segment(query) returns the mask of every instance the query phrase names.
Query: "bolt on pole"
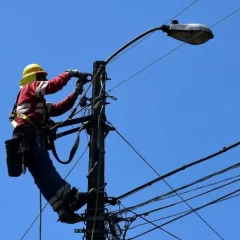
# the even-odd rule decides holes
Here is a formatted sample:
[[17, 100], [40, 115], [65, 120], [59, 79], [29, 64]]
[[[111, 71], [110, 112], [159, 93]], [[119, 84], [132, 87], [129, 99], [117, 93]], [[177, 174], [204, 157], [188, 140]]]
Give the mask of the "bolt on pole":
[[[95, 102], [93, 102], [92, 109], [92, 113], [95, 117], [91, 130], [90, 144], [89, 163], [88, 189], [89, 190], [93, 188], [97, 189], [97, 196], [90, 201], [87, 205], [86, 217], [90, 219], [87, 220], [86, 231], [86, 240], [105, 240], [104, 214], [104, 185], [105, 181], [104, 176], [105, 173], [104, 168], [104, 162], [105, 152], [104, 148], [105, 132], [105, 124], [106, 120], [105, 113], [105, 80], [106, 82], [105, 61], [95, 61], [93, 67], [93, 75], [95, 78], [93, 82], [92, 93], [92, 102], [101, 95], [103, 95]], [[102, 216], [102, 218], [96, 218], [96, 216]]]

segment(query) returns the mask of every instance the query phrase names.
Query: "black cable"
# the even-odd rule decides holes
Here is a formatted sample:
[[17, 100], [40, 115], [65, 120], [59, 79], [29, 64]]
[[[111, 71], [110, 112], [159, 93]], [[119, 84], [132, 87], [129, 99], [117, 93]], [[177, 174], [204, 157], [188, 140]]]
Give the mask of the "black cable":
[[[70, 170], [64, 179], [65, 180], [66, 180], [68, 176], [69, 176], [72, 171], [76, 166], [87, 150], [88, 148], [88, 146], [87, 146], [79, 158]], [[38, 214], [38, 215], [33, 221], [30, 225], [28, 229], [27, 229], [23, 235], [20, 240], [23, 240], [24, 238], [32, 227], [37, 220], [40, 216], [40, 214]], [[47, 207], [48, 203], [46, 203], [42, 209], [41, 213], [42, 212], [43, 212], [46, 207]]]
[[[173, 214], [163, 217], [153, 220], [150, 222], [155, 222], [169, 218], [179, 215], [180, 215], [184, 213], [192, 211], [190, 210], [185, 210], [187, 211], [183, 211], [178, 213]], [[143, 223], [136, 225], [128, 229], [131, 230], [144, 225], [146, 225], [149, 223]]]
[[[191, 206], [178, 194], [164, 178], [160, 176], [160, 174], [146, 161], [147, 160], [143, 158], [142, 155], [140, 155], [132, 145], [121, 135], [115, 127], [114, 126], [115, 130], [124, 141], [136, 152], [138, 156], [140, 156], [142, 160], [144, 160], [145, 163], [160, 177], [158, 178], [161, 178], [168, 187], [172, 189], [172, 191], [174, 191], [182, 201], [184, 201], [187, 206], [193, 210]], [[194, 213], [211, 229], [219, 238], [223, 239], [219, 233], [207, 222], [201, 217], [201, 215], [196, 212]], [[110, 124], [112, 125], [111, 122]], [[185, 165], [185, 167], [184, 170], [186, 167]]]
[[[196, 191], [210, 186], [216, 185], [223, 182], [228, 181], [235, 178], [240, 177], [240, 175], [235, 176], [230, 178], [227, 178], [223, 180], [219, 181], [209, 184], [198, 187], [187, 191], [181, 192], [178, 194], [182, 195]], [[161, 198], [160, 200], [163, 200], [177, 196], [175, 195], [177, 194], [172, 194], [172, 195]]]
[[91, 101], [90, 102], [90, 103], [80, 109], [79, 111], [75, 112], [73, 116], [74, 116], [86, 109], [86, 108], [90, 106], [94, 103], [102, 98], [102, 96], [98, 96], [98, 97]]
[[[173, 214], [163, 217], [153, 220], [150, 222], [155, 222], [169, 218], [179, 215], [186, 213], [191, 211], [192, 210], [188, 210], [184, 211]], [[240, 192], [239, 194], [237, 194], [233, 196], [228, 197], [216, 202], [216, 203], [213, 204], [221, 203], [220, 202], [228, 200], [233, 198], [238, 197], [240, 196]], [[140, 227], [140, 226], [148, 224], [149, 223], [143, 223], [136, 225], [128, 229], [131, 230], [135, 228]]]
[[[164, 199], [164, 196], [166, 199], [169, 195], [172, 196], [176, 196], [174, 195], [170, 195], [172, 194], [176, 191], [179, 191], [192, 186], [199, 183], [207, 180], [218, 175], [220, 175], [227, 172], [240, 167], [240, 162], [236, 164], [235, 164], [221, 170], [208, 175], [194, 181], [190, 183], [175, 189], [175, 191], [171, 191], [160, 195], [151, 199], [136, 205], [126, 208], [132, 210], [137, 208], [142, 207], [150, 203]], [[219, 183], [236, 178], [240, 176], [240, 175], [237, 175], [237, 176], [223, 180], [219, 181], [218, 182], [206, 185], [207, 186], [213, 185]], [[198, 187], [197, 189], [199, 189]], [[180, 192], [179, 194], [181, 194]]]
[[[236, 179], [238, 180], [233, 180], [233, 181], [222, 185], [217, 187], [201, 193], [193, 196], [187, 199], [184, 200], [187, 201], [188, 201], [204, 195], [219, 189], [225, 187], [234, 183], [240, 181], [240, 179]], [[184, 202], [185, 201], [180, 201], [162, 207], [156, 208], [154, 209], [143, 213], [137, 214], [133, 217], [136, 218], [142, 216], [147, 216], [152, 213], [157, 211], [165, 209], [171, 207], [175, 206]], [[120, 211], [122, 212], [132, 212], [132, 209], [130, 208], [126, 208], [123, 210]], [[118, 213], [119, 212], [115, 213], [118, 214]]]
[[[238, 189], [234, 191], [221, 197], [206, 204], [196, 208], [195, 209], [188, 212], [178, 217], [171, 220], [160, 225], [157, 226], [160, 227], [161, 227], [173, 222], [190, 214], [194, 212], [199, 210], [216, 203], [240, 191], [240, 189]], [[147, 231], [145, 231], [145, 232], [135, 236], [127, 240], [132, 240], [144, 235], [148, 233], [157, 229], [156, 227], [151, 229]]]
[[240, 142], [237, 142], [233, 144], [228, 146], [229, 147], [225, 147], [221, 150], [205, 157], [198, 160], [192, 162], [188, 164], [174, 170], [161, 176], [138, 187], [128, 192], [117, 197], [116, 200], [119, 200], [127, 197], [145, 188], [150, 186], [163, 179], [173, 175], [181, 171], [198, 164], [213, 158], [226, 152], [240, 145]]
[[[175, 238], [181, 240], [181, 239], [168, 231], [162, 228], [158, 228], [161, 230]], [[150, 221], [147, 219], [141, 216], [139, 216], [139, 217], [148, 223], [155, 226], [155, 227], [159, 227], [151, 221]], [[130, 211], [134, 214], [137, 215], [134, 211]], [[123, 208], [125, 208], [123, 204], [121, 203], [119, 204], [121, 204]]]
[[[124, 80], [107, 91], [110, 92], [114, 89], [118, 87], [124, 83], [128, 81], [145, 70], [152, 66], [161, 60], [165, 58], [174, 52], [179, 49], [191, 40], [195, 38], [204, 32], [205, 31], [201, 31], [201, 32], [193, 37], [187, 41], [183, 43], [178, 46], [156, 60], [142, 69], [137, 72]], [[221, 19], [214, 24], [213, 24], [208, 28], [210, 29], [223, 21], [230, 17], [236, 13], [240, 10], [240, 8], [239, 8], [227, 16]]]
[[[209, 193], [215, 191], [219, 189], [240, 181], [240, 179], [236, 179], [238, 180], [234, 180], [230, 182], [214, 188], [204, 192], [196, 195], [184, 200], [185, 201], [179, 201], [162, 207], [156, 208], [152, 210], [142, 213], [136, 215], [138, 216], [135, 217], [140, 216], [145, 216], [157, 211], [165, 209], [170, 207], [175, 206], [179, 204], [184, 203], [186, 201], [188, 201], [199, 197]], [[130, 209], [129, 211], [131, 211]]]

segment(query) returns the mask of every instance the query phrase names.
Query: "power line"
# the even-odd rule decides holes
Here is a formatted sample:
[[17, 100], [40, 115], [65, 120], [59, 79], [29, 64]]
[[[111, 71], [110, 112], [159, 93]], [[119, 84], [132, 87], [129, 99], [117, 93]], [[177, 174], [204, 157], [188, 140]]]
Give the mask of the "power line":
[[[175, 206], [184, 202], [185, 201], [178, 201], [180, 202], [175, 202], [168, 205], [166, 205], [162, 207], [156, 208], [149, 211], [137, 214], [135, 214], [136, 216], [134, 218], [142, 216], [147, 216], [152, 213], [155, 212], [168, 208]], [[230, 182], [209, 190], [193, 196], [187, 199], [184, 200], [187, 201], [188, 201], [199, 197], [209, 193], [215, 191], [219, 189], [227, 186], [237, 182], [240, 181], [240, 179], [238, 179]], [[132, 212], [132, 208], [124, 208], [120, 213], [124, 212]], [[118, 211], [116, 214], [120, 214], [119, 213]]]
[[[223, 180], [219, 181], [209, 184], [195, 188], [187, 191], [182, 192], [178, 193], [181, 195], [196, 191], [200, 189], [201, 189], [211, 186], [227, 181], [231, 180], [229, 179], [239, 178], [240, 176], [240, 175], [235, 176], [230, 178], [227, 178]], [[160, 200], [164, 200], [169, 198], [177, 196], [175, 195], [177, 194], [172, 194], [172, 195], [161, 198]]]
[[[30, 230], [34, 224], [40, 216], [41, 214], [44, 210], [48, 204], [47, 202], [42, 209], [40, 213], [36, 217], [30, 225], [28, 229], [27, 229], [23, 235], [20, 240], [23, 240], [24, 238]], [[88, 148], [88, 146], [87, 146], [79, 158], [70, 170], [64, 179], [65, 181], [69, 175], [76, 166], [80, 160], [84, 155]]]
[[181, 201], [170, 204], [162, 207], [156, 208], [155, 209], [142, 213], [136, 215], [138, 216], [143, 216], [148, 215], [154, 212], [168, 208], [172, 207], [185, 202], [186, 201], [188, 201], [199, 197], [214, 191], [227, 186], [240, 181], [240, 179], [236, 179], [238, 180], [234, 180], [230, 182], [214, 188], [204, 192], [196, 195], [184, 200], [185, 201]]
[[[165, 179], [160, 176], [160, 175], [146, 160], [130, 143], [120, 134], [118, 130], [117, 131], [115, 127], [115, 130], [118, 134], [137, 154], [155, 173], [160, 177], [158, 178], [162, 178], [161, 180], [163, 180], [165, 184], [175, 192], [182, 201], [184, 201], [184, 202], [192, 211], [193, 209], [182, 197], [182, 196], [177, 193]], [[194, 213], [211, 229], [219, 238], [223, 239], [219, 233], [207, 222], [201, 217], [201, 215], [196, 212]], [[112, 125], [111, 122], [110, 124]]]
[[221, 150], [205, 157], [190, 163], [185, 165], [159, 177], [140, 186], [121, 195], [116, 198], [118, 200], [125, 198], [145, 188], [150, 186], [163, 179], [173, 175], [181, 171], [198, 164], [202, 162], [206, 161], [224, 153], [240, 145], [240, 142], [238, 142], [226, 147], [225, 147]]
[[[170, 197], [174, 196], [176, 195], [171, 195], [176, 191], [179, 191], [194, 185], [207, 180], [218, 175], [225, 173], [232, 170], [240, 167], [240, 162], [238, 163], [233, 165], [229, 167], [223, 169], [196, 180], [190, 183], [185, 185], [178, 188], [173, 191], [168, 192], [160, 195], [149, 200], [131, 207], [126, 208], [132, 210], [137, 208], [142, 207], [150, 203], [157, 201], [162, 200], [166, 198], [170, 195]], [[204, 186], [205, 187], [217, 184], [225, 181], [234, 179], [240, 176], [240, 175], [234, 177], [225, 179], [208, 185]], [[199, 187], [195, 189], [194, 190], [199, 189], [204, 187]], [[189, 190], [192, 191], [194, 191], [193, 190]], [[183, 193], [178, 193], [181, 194]], [[187, 192], [189, 192], [188, 190]]]
[[[138, 216], [149, 224], [153, 225], [158, 228], [159, 227], [151, 221], [150, 221], [147, 219], [141, 216]], [[181, 239], [168, 231], [162, 228], [159, 228], [161, 230], [165, 232], [175, 238], [181, 240]], [[133, 211], [131, 210], [132, 213], [136, 215], [138, 215]], [[122, 207], [124, 207], [125, 208], [123, 204], [121, 202]]]
[[[130, 47], [125, 51], [120, 54], [111, 60], [109, 63], [111, 63], [123, 55], [128, 52], [135, 47], [145, 40], [150, 37], [153, 33], [150, 33], [150, 34], [146, 36], [140, 40], [135, 44], [131, 47]], [[197, 2], [199, 1], [197, 0], [193, 2], [186, 7], [182, 10], [176, 15], [163, 24], [164, 25], [166, 24], [181, 14], [191, 7]]]
[[[190, 214], [194, 212], [199, 210], [216, 203], [223, 200], [225, 198], [229, 197], [234, 194], [240, 191], [240, 189], [238, 189], [234, 191], [221, 197], [206, 204], [196, 208], [195, 209], [188, 212], [178, 217], [171, 220], [160, 225], [157, 226], [160, 227], [161, 227], [173, 222]], [[143, 233], [137, 235], [127, 240], [132, 240], [144, 235], [148, 233], [157, 229], [156, 227], [151, 229], [147, 231], [146, 231]]]
[[[165, 58], [174, 52], [182, 47], [191, 40], [195, 38], [204, 32], [205, 31], [203, 31], [198, 34], [194, 36], [194, 37], [183, 43], [178, 46], [156, 60], [150, 64], [140, 70], [124, 80], [107, 91], [110, 92], [124, 83], [128, 81], [145, 70], [152, 66], [161, 60]], [[239, 7], [238, 9], [237, 9], [225, 17], [221, 19], [215, 23], [210, 26], [209, 28], [211, 28], [222, 22], [228, 18], [232, 16], [237, 13], [240, 9]]]
[[[163, 217], [153, 220], [150, 222], [155, 222], [169, 218], [179, 215], [186, 213], [191, 211], [192, 210], [188, 210], [184, 211], [173, 214]], [[239, 197], [240, 195], [240, 194], [237, 194], [233, 196], [230, 196], [214, 203], [215, 204], [228, 200], [233, 199], [231, 198]], [[140, 227], [140, 226], [148, 224], [149, 223], [143, 223], [136, 225], [128, 229], [131, 230], [135, 228]]]

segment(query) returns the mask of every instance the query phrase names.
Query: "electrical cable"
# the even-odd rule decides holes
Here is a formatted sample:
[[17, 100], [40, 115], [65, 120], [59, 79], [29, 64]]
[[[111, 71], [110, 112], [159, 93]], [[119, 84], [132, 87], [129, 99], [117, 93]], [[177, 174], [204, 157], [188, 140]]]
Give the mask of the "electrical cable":
[[[225, 184], [223, 184], [215, 188], [213, 188], [209, 190], [193, 196], [188, 198], [184, 200], [187, 201], [194, 199], [209, 193], [219, 189], [227, 186], [240, 181], [240, 177], [239, 179], [237, 179]], [[170, 207], [175, 206], [184, 202], [184, 201], [180, 201], [178, 202], [172, 203], [168, 205], [166, 205], [162, 207], [156, 208], [152, 210], [143, 213], [135, 214], [137, 215], [133, 217], [135, 218], [141, 216], [147, 216], [152, 213], [157, 211], [165, 209]], [[116, 214], [130, 212], [132, 212], [132, 209], [136, 209], [134, 208], [125, 207], [125, 208], [120, 211], [122, 212], [117, 212], [113, 214]]]
[[[238, 189], [225, 195], [210, 202], [209, 202], [206, 204], [196, 208], [195, 209], [188, 212], [178, 217], [171, 220], [160, 225], [157, 226], [160, 227], [161, 227], [173, 222], [186, 216], [190, 214], [206, 207], [216, 203], [240, 191], [240, 189]], [[157, 229], [157, 227], [151, 229], [147, 231], [146, 231], [143, 233], [137, 235], [127, 240], [132, 240], [144, 235], [148, 233]]]
[[228, 146], [229, 147], [225, 147], [221, 150], [205, 157], [198, 160], [192, 162], [174, 170], [157, 178], [142, 185], [128, 192], [117, 197], [116, 200], [119, 200], [127, 197], [145, 188], [150, 186], [163, 179], [173, 175], [181, 171], [198, 164], [213, 158], [226, 152], [240, 145], [240, 142], [237, 142], [233, 144]]
[[[161, 200], [168, 197], [170, 194], [170, 196], [174, 196], [176, 195], [171, 195], [176, 191], [179, 191], [192, 186], [199, 183], [207, 180], [218, 175], [220, 175], [227, 172], [235, 169], [240, 167], [240, 161], [239, 163], [232, 165], [229, 167], [223, 169], [196, 180], [190, 183], [185, 185], [178, 188], [173, 191], [168, 192], [160, 195], [149, 200], [131, 207], [126, 208], [129, 209], [133, 210], [137, 208], [142, 207], [150, 203]], [[215, 184], [223, 182], [227, 180], [231, 180], [236, 178], [240, 176], [240, 175], [237, 175], [237, 176], [219, 181], [218, 182], [207, 185], [205, 186], [215, 185]], [[203, 188], [201, 187], [200, 187], [196, 189]], [[181, 194], [180, 192], [179, 194]], [[118, 211], [117, 213], [119, 213]]]
[[162, 207], [156, 208], [152, 210], [142, 213], [136, 215], [138, 216], [135, 217], [141, 216], [145, 216], [157, 211], [172, 207], [185, 202], [186, 201], [188, 201], [199, 197], [209, 193], [215, 191], [219, 189], [227, 186], [240, 181], [240, 179], [236, 179], [238, 180], [234, 180], [230, 182], [214, 188], [204, 192], [191, 197], [186, 199], [183, 201], [179, 201]]
[[[88, 148], [88, 146], [87, 146], [79, 158], [70, 170], [64, 179], [65, 181], [67, 178], [79, 162], [80, 160], [84, 155]], [[32, 227], [37, 220], [40, 216], [40, 213], [39, 213], [30, 225], [28, 229], [27, 229], [23, 235], [20, 240], [23, 240], [24, 238]], [[42, 209], [41, 212], [42, 213], [47, 206], [48, 204], [47, 202]]]
[[[159, 173], [147, 162], [145, 158], [142, 157], [142, 155], [140, 155], [130, 143], [119, 133], [119, 130], [118, 132], [114, 126], [115, 130], [122, 139], [124, 139], [125, 142], [136, 152], [138, 156], [140, 156], [149, 167], [160, 177], [158, 178], [161, 178], [168, 187], [172, 189], [172, 191], [175, 191], [175, 192], [182, 201], [184, 201], [187, 206], [193, 210], [191, 206], [183, 199], [181, 195], [179, 195], [164, 178], [161, 177]], [[199, 213], [195, 212], [195, 213], [209, 228], [221, 239], [223, 239], [219, 233], [207, 222], [206, 221], [206, 220], [201, 217]], [[110, 124], [112, 125], [111, 122]]]
[[[152, 66], [161, 60], [165, 58], [188, 43], [188, 41], [189, 41], [195, 38], [204, 32], [205, 31], [203, 31], [198, 34], [194, 36], [194, 37], [183, 43], [178, 46], [156, 60], [150, 64], [140, 70], [124, 80], [107, 91], [110, 92], [124, 83], [128, 81], [145, 70]], [[209, 29], [210, 29], [223, 21], [235, 14], [240, 10], [240, 8], [237, 9], [225, 17], [221, 19], [209, 27]]]
[[[187, 210], [185, 211], [184, 211], [173, 214], [163, 217], [153, 220], [151, 221], [154, 222], [155, 222], [169, 218], [179, 215], [186, 213], [191, 211], [192, 210]], [[238, 197], [240, 196], [240, 192], [239, 194], [235, 194], [237, 195], [227, 197], [219, 201], [218, 201], [215, 203], [214, 204], [220, 203], [220, 202], [228, 200], [233, 198]], [[140, 227], [140, 226], [148, 224], [149, 223], [143, 223], [136, 225], [128, 229], [131, 230], [135, 228]]]
[[[151, 221], [150, 221], [147, 219], [141, 216], [139, 216], [139, 217], [148, 223], [152, 225], [153, 225], [158, 228], [158, 227], [156, 224]], [[181, 240], [181, 239], [168, 231], [162, 228], [159, 228], [161, 230], [175, 238]], [[131, 211], [133, 214], [138, 215], [133, 211], [131, 209]], [[123, 204], [121, 203], [119, 204], [123, 205], [121, 206], [125, 208]]]
[[[198, 187], [187, 191], [181, 192], [178, 194], [182, 195], [196, 191], [210, 186], [216, 185], [223, 182], [228, 181], [235, 178], [239, 178], [240, 176], [240, 175], [235, 176], [230, 178], [227, 178], [223, 180], [219, 181], [209, 184]], [[163, 200], [177, 196], [176, 194], [172, 194], [172, 195], [167, 196], [160, 199], [158, 200]]]

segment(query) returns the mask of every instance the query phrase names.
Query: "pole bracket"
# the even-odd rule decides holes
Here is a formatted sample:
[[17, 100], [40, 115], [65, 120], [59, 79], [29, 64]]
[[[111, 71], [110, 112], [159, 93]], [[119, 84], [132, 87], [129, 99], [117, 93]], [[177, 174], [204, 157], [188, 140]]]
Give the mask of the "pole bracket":
[[115, 128], [107, 124], [105, 124], [104, 129], [104, 137], [106, 138], [110, 131], [115, 131]]
[[120, 200], [119, 202], [115, 197], [105, 197], [105, 203], [108, 203], [114, 206], [117, 204], [119, 204]]

